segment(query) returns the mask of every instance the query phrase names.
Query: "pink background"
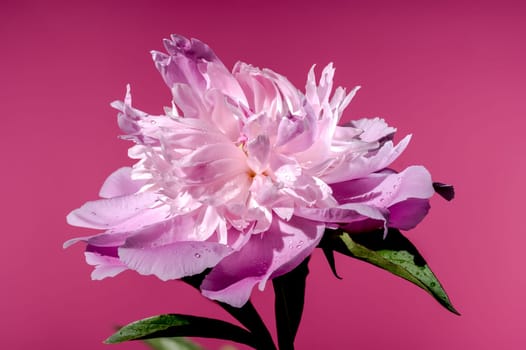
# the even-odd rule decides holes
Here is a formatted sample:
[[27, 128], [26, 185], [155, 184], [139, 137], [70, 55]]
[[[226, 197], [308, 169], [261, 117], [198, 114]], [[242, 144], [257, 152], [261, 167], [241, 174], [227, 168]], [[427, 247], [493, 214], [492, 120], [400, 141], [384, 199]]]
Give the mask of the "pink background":
[[[409, 234], [441, 280], [462, 316], [449, 314], [419, 288], [358, 261], [338, 257], [339, 272], [345, 280], [334, 279], [319, 251], [312, 260], [304, 319], [297, 340], [297, 349], [521, 349], [526, 342], [526, 279], [524, 271], [524, 207], [526, 87], [526, 7], [518, 2], [444, 1], [312, 1], [275, 2], [131, 1], [38, 2], [3, 0], [0, 4], [0, 85], [2, 170], [1, 183], [2, 243], [0, 247], [0, 348], [5, 349], [146, 349], [141, 343], [108, 346], [100, 343], [116, 325], [163, 312], [192, 313], [231, 320], [220, 309], [180, 282], [165, 283], [130, 272], [101, 282], [90, 281], [91, 268], [84, 263], [81, 244], [63, 251], [61, 242], [88, 232], [67, 226], [65, 214], [94, 197], [106, 176], [117, 167], [131, 164], [125, 153], [130, 144], [117, 139], [116, 112], [109, 107], [110, 101], [123, 98], [126, 83], [131, 83], [137, 107], [156, 114], [169, 102], [169, 94], [150, 60], [149, 49], [162, 49], [161, 39], [173, 33], [196, 37], [210, 44], [228, 67], [241, 60], [285, 74], [302, 89], [311, 64], [335, 63], [337, 84], [351, 88], [359, 83], [363, 87], [343, 118], [382, 116], [399, 129], [399, 136], [414, 133], [412, 143], [396, 167], [424, 163], [436, 180], [456, 184], [457, 198], [451, 204], [434, 197], [429, 217]], [[273, 328], [271, 287], [263, 293], [254, 292], [255, 303]], [[204, 341], [213, 350], [224, 342]]]

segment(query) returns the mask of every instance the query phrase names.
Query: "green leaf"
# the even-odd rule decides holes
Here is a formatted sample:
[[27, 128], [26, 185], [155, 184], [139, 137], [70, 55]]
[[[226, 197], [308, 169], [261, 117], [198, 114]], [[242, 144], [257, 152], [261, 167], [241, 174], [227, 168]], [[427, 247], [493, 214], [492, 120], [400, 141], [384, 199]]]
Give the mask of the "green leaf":
[[327, 230], [323, 240], [320, 246], [324, 249], [332, 249], [345, 255], [367, 262], [390, 272], [413, 283], [423, 289], [436, 299], [439, 303], [454, 314], [460, 315], [458, 311], [454, 308], [450, 300], [442, 286], [422, 256], [413, 244], [396, 229], [389, 229], [388, 235], [384, 238], [383, 230], [366, 233], [351, 235], [342, 231], [335, 231]]
[[224, 321], [201, 317], [177, 314], [165, 314], [136, 321], [125, 326], [108, 338], [105, 342], [109, 344], [118, 343], [131, 340], [141, 340], [155, 338], [178, 337], [193, 337], [214, 338], [228, 340], [248, 345], [257, 348], [257, 341], [248, 331], [244, 329]]
[[330, 247], [322, 247], [322, 249], [329, 265], [333, 274], [336, 278], [341, 280], [343, 278], [338, 275], [336, 268], [336, 264], [334, 254], [334, 250]]
[[273, 284], [275, 295], [275, 311], [279, 350], [293, 350], [295, 337], [300, 324], [303, 311], [306, 282], [306, 278], [309, 272], [308, 267], [309, 256], [298, 266], [293, 270], [286, 274], [273, 279]]
[[185, 338], [178, 337], [176, 338], [161, 338], [149, 339], [143, 340], [151, 349], [156, 350], [205, 350], [197, 344]]

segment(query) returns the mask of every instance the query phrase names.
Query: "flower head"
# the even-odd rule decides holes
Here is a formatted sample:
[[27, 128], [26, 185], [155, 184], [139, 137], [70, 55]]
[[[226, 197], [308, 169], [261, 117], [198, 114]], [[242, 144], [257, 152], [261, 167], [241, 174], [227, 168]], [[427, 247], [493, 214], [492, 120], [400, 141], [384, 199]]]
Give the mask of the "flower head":
[[86, 257], [88, 263], [96, 267], [91, 278], [102, 279], [129, 269], [165, 280], [176, 279], [200, 273], [211, 267], [201, 286], [202, 293], [210, 298], [241, 307], [248, 299], [255, 284], [262, 290], [267, 281], [290, 271], [312, 253], [327, 228], [342, 228], [354, 234], [387, 227], [411, 229], [424, 217], [429, 208], [428, 199], [433, 193], [431, 178], [426, 169], [420, 166], [410, 167], [399, 173], [388, 168], [409, 143], [409, 135], [396, 145], [392, 141], [395, 131], [380, 118], [356, 120], [342, 127], [337, 124], [358, 88], [348, 93], [341, 87], [332, 92], [333, 64], [325, 66], [318, 81], [312, 68], [309, 73], [304, 94], [295, 88], [284, 76], [240, 62], [230, 72], [206, 44], [175, 35], [164, 42], [167, 53], [152, 52], [154, 62], [173, 95], [172, 106], [162, 115], [150, 115], [133, 107], [129, 85], [124, 102], [114, 102], [112, 106], [119, 110], [118, 121], [125, 138], [135, 143], [129, 150], [129, 157], [138, 161], [132, 168], [122, 168], [111, 174], [102, 187], [99, 200], [88, 202], [68, 215], [68, 222], [72, 225], [102, 230], [100, 234], [66, 241], [66, 246], [81, 240], [87, 242]]

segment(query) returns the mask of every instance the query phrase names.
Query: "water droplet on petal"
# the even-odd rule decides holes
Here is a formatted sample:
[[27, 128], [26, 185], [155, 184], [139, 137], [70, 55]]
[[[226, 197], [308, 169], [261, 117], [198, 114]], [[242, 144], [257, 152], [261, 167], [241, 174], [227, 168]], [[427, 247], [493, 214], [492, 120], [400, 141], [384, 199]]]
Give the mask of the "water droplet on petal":
[[200, 258], [201, 256], [201, 254], [197, 253], [195, 253], [194, 256], [196, 258]]
[[157, 122], [155, 120], [151, 120], [150, 122], [152, 125], [156, 125]]

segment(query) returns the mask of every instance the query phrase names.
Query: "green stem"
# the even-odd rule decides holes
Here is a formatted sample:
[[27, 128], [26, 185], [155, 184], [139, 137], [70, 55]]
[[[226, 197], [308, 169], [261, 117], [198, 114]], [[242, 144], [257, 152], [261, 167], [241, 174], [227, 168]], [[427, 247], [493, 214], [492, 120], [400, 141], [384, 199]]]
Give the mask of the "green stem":
[[256, 337], [258, 345], [255, 349], [260, 350], [277, 350], [271, 335], [268, 329], [261, 318], [259, 314], [251, 302], [250, 300], [241, 308], [236, 308], [224, 303], [216, 302], [224, 309], [234, 317], [242, 324]]
[[308, 274], [308, 268], [309, 256], [298, 266], [295, 269], [284, 275], [273, 279], [273, 284], [275, 295], [275, 311], [278, 340], [278, 346], [280, 350], [294, 350], [294, 342], [296, 334], [300, 324], [303, 311], [306, 282], [306, 278]]
[[[215, 302], [242, 324], [242, 325], [248, 329], [255, 339], [257, 346], [253, 347], [257, 350], [277, 350], [271, 335], [268, 329], [250, 300], [242, 307], [238, 308], [234, 307], [228, 304], [216, 301]], [[207, 272], [207, 271], [201, 274], [183, 278], [182, 280], [193, 287], [199, 290], [202, 282]]]

